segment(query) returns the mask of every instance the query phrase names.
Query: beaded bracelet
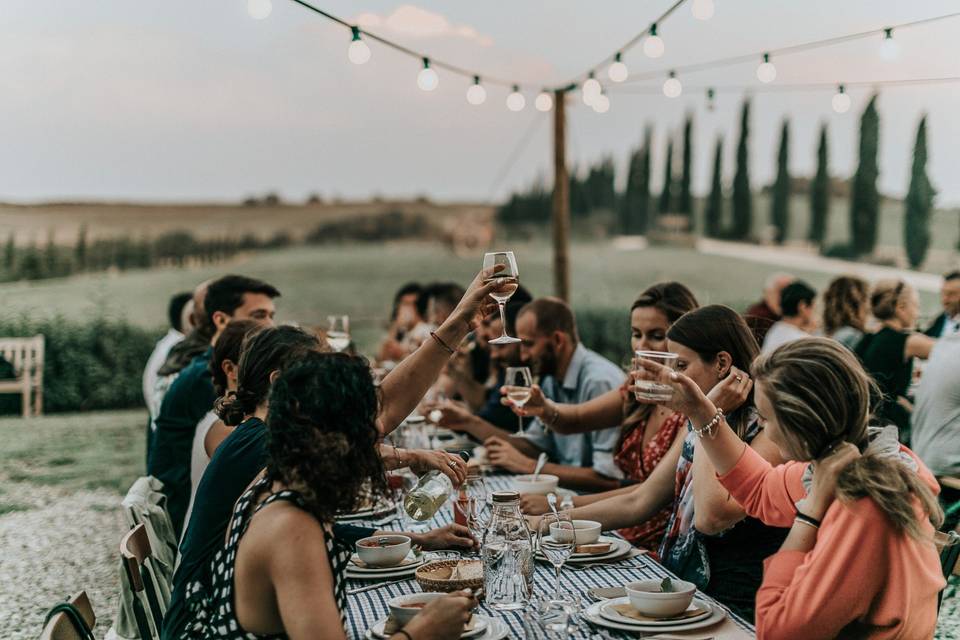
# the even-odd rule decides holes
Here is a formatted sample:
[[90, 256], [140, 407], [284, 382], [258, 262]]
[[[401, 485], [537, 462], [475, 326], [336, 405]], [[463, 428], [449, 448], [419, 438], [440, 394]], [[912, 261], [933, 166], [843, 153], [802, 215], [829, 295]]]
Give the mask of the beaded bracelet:
[[707, 424], [699, 428], [694, 427], [693, 430], [698, 437], [702, 439], [706, 434], [712, 438], [714, 435], [714, 430], [719, 424], [724, 417], [724, 411], [718, 407], [715, 415]]

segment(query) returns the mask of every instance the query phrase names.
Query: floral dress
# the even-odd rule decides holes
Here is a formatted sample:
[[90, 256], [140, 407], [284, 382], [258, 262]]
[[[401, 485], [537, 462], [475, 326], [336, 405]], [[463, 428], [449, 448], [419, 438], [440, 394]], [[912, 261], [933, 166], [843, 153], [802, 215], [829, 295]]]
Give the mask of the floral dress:
[[[643, 420], [622, 439], [614, 461], [628, 480], [642, 482], [647, 479], [669, 450], [681, 428], [686, 425], [686, 417], [680, 413], [674, 413], [667, 418], [658, 431], [644, 447], [643, 440], [649, 420]], [[668, 504], [653, 516], [639, 525], [622, 529], [617, 532], [636, 546], [656, 552], [664, 535], [673, 508], [672, 504]]]
[[[210, 574], [212, 578], [209, 587], [198, 581], [187, 585], [186, 601], [191, 620], [185, 627], [189, 632], [188, 637], [203, 640], [223, 639], [234, 640], [286, 639], [287, 634], [260, 635], [244, 631], [237, 619], [235, 608], [235, 587], [234, 578], [237, 550], [240, 540], [245, 533], [253, 516], [261, 509], [278, 500], [288, 501], [305, 510], [303, 498], [298, 492], [289, 490], [280, 491], [270, 495], [255, 508], [251, 509], [254, 500], [272, 481], [264, 477], [244, 493], [236, 504], [231, 522], [228, 541], [212, 560]], [[346, 597], [344, 573], [352, 553], [351, 549], [335, 538], [324, 528], [324, 536], [327, 553], [334, 579], [334, 592], [340, 615], [340, 623], [345, 626]]]

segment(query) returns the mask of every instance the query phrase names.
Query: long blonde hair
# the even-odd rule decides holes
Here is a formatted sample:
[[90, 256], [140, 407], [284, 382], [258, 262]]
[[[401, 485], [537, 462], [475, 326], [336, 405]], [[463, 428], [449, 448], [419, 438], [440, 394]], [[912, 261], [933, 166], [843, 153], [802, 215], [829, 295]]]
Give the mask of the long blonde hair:
[[[812, 338], [792, 342], [757, 358], [752, 367], [752, 374], [757, 385], [762, 387], [773, 408], [790, 456], [799, 460], [820, 460], [841, 442], [849, 442], [864, 450], [868, 442], [867, 430], [871, 417], [871, 391], [876, 385], [849, 350], [834, 341], [824, 338]], [[838, 476], [836, 493], [840, 500], [851, 502], [863, 497], [870, 497], [887, 517], [894, 529], [919, 539], [924, 535], [921, 525], [916, 518], [914, 496], [936, 529], [943, 522], [943, 513], [933, 493], [915, 471], [896, 459], [866, 453], [846, 467]]]

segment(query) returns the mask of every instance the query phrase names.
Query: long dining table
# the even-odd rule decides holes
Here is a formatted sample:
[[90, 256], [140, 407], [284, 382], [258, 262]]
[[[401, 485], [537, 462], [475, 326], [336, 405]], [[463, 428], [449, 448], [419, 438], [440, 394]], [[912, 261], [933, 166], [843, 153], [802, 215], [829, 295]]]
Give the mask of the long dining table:
[[[638, 580], [676, 577], [648, 554], [641, 554], [615, 562], [593, 565], [565, 566], [563, 570], [563, 589], [578, 595], [585, 608], [591, 601], [587, 593], [591, 588], [618, 587]], [[392, 598], [422, 591], [412, 575], [408, 579], [387, 578], [380, 587], [369, 588], [376, 584], [367, 580], [351, 579], [347, 583], [348, 605], [346, 625], [349, 639], [366, 638], [368, 630], [389, 614], [388, 603]], [[737, 616], [705, 594], [698, 592], [697, 596], [725, 609], [727, 617], [716, 625], [694, 631], [672, 631], [663, 633], [672, 638], [728, 640], [742, 640], [756, 637], [750, 623]], [[509, 628], [508, 638], [524, 638], [523, 611], [497, 611], [481, 603], [479, 613], [499, 619]], [[574, 638], [593, 640], [597, 638], [636, 638], [639, 634], [619, 633], [611, 629], [594, 627], [581, 617]], [[552, 593], [554, 586], [553, 567], [537, 562], [534, 577], [534, 592], [539, 595]], [[510, 476], [505, 474], [488, 474], [485, 479], [488, 490], [492, 492], [512, 489]], [[419, 524], [431, 528], [447, 525], [453, 520], [452, 506], [449, 502], [429, 521]], [[352, 522], [384, 530], [401, 530], [410, 525], [399, 516], [392, 522], [356, 520]]]

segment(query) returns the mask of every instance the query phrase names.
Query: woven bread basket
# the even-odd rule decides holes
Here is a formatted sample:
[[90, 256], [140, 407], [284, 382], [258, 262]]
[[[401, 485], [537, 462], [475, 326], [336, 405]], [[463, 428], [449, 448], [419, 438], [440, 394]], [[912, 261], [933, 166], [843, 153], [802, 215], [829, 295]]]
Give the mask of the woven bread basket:
[[[449, 579], [454, 567], [462, 560], [440, 560], [423, 565], [416, 570], [415, 577], [424, 592], [451, 592], [469, 588], [475, 591], [483, 586], [482, 572], [478, 578], [466, 580], [462, 579]], [[480, 560], [468, 561], [479, 564]]]

